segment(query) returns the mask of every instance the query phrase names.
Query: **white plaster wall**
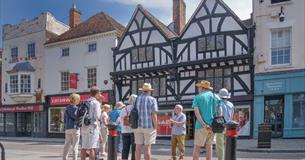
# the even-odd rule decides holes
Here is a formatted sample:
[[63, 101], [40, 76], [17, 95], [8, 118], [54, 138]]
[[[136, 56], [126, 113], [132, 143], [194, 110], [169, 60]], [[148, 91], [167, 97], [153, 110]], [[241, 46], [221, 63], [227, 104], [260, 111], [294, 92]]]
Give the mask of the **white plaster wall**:
[[[305, 30], [305, 0], [291, 0], [290, 2], [280, 3], [276, 5], [271, 5], [269, 0], [263, 3], [259, 3], [259, 1], [253, 0], [253, 11], [254, 22], [256, 23], [255, 44], [254, 63], [255, 61], [255, 73], [259, 73], [281, 71], [297, 69], [304, 69], [305, 67]], [[292, 34], [291, 35], [291, 64], [283, 66], [271, 66], [271, 28], [284, 28], [286, 27], [291, 27]], [[280, 11], [281, 6], [284, 6], [285, 21], [280, 23], [277, 16]]]
[[[109, 73], [113, 71], [113, 54], [111, 48], [115, 47], [115, 43], [116, 39], [115, 32], [111, 32], [106, 35], [102, 35], [94, 37], [84, 39], [73, 42], [67, 43], [62, 43], [58, 45], [54, 46], [46, 46], [46, 50], [45, 63], [46, 67], [45, 74], [46, 83], [45, 88], [45, 94], [47, 95], [67, 93], [76, 92], [86, 92], [90, 90], [87, 86], [87, 68], [93, 67], [97, 67], [97, 86], [104, 90], [108, 90], [112, 89], [112, 83]], [[60, 79], [61, 77], [60, 72], [63, 71], [68, 71], [71, 73], [79, 73], [78, 80], [78, 90], [70, 89], [69, 91], [63, 92], [61, 90]], [[97, 42], [97, 52], [88, 52], [88, 44]], [[62, 52], [62, 48], [66, 48], [64, 47], [69, 47], [70, 51], [70, 55], [66, 57], [61, 57]], [[107, 79], [108, 83], [106, 86], [103, 82]]]

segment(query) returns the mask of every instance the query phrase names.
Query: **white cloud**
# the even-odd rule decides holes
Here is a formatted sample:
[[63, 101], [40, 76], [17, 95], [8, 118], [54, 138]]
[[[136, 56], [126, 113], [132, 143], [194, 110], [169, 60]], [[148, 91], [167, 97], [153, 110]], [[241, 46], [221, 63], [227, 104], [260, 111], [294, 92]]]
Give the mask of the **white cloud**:
[[[172, 0], [106, 0], [109, 2], [113, 2], [122, 4], [126, 5], [130, 5], [134, 6], [138, 4], [141, 4], [144, 8], [149, 9], [149, 11], [159, 19], [166, 24], [169, 24], [172, 20]], [[252, 0], [222, 0], [242, 19], [246, 19], [250, 17], [250, 13], [252, 12]], [[190, 18], [201, 1], [202, 0], [185, 0], [186, 6], [186, 18], [188, 19]]]

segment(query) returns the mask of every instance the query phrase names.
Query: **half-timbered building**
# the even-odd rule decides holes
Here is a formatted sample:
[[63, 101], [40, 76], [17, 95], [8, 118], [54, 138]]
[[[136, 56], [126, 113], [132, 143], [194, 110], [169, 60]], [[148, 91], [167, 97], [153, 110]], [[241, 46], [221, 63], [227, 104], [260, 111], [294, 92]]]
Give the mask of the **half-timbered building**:
[[142, 7], [138, 6], [118, 47], [114, 49], [115, 68], [112, 76], [116, 86], [116, 96], [118, 100], [125, 100], [131, 94], [138, 94], [138, 89], [143, 82], [151, 82], [156, 91], [152, 93], [158, 100], [160, 112], [159, 115], [159, 127], [165, 128], [158, 128], [159, 134], [168, 134], [168, 128], [166, 119], [171, 117], [170, 116], [175, 104], [183, 104], [187, 117], [187, 136], [192, 137], [195, 117], [191, 106], [193, 98], [198, 92], [194, 84], [204, 79], [211, 81], [215, 92], [224, 87], [228, 89], [231, 93], [232, 101], [237, 108], [235, 115], [235, 119], [240, 122], [240, 135], [250, 136], [251, 122], [251, 114], [253, 99], [253, 65], [252, 42], [252, 29], [244, 23], [250, 21], [241, 21], [227, 5], [221, 0], [202, 0], [198, 7], [186, 25], [181, 30], [181, 25], [185, 19], [185, 3], [181, 0], [173, 0], [174, 12], [173, 19], [174, 31], [170, 31], [166, 26], [153, 17]]

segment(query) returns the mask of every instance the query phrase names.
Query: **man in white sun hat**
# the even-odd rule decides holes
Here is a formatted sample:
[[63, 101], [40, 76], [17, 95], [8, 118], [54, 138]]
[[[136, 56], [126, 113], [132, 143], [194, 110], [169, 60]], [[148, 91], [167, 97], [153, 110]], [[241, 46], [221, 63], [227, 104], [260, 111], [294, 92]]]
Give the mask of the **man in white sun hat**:
[[[227, 100], [231, 98], [229, 93], [227, 89], [225, 88], [223, 88], [219, 90], [219, 94], [218, 95], [221, 99], [221, 105], [220, 105], [222, 109], [222, 114], [224, 117], [226, 123], [231, 122], [233, 118], [234, 108], [233, 104], [229, 101]], [[216, 133], [216, 148], [218, 160], [224, 160], [225, 148], [225, 139], [226, 139], [225, 135], [225, 131], [222, 133]]]
[[150, 160], [151, 158], [151, 145], [155, 143], [157, 132], [156, 134], [157, 124], [157, 117], [158, 107], [156, 99], [150, 95], [153, 90], [150, 83], [144, 83], [142, 87], [138, 90], [142, 90], [142, 94], [138, 96], [138, 97], [135, 102], [134, 107], [136, 107], [138, 111], [138, 128], [134, 130], [135, 141], [136, 147], [136, 160], [140, 160], [141, 158], [141, 153], [142, 147], [144, 144], [144, 159], [146, 160]]

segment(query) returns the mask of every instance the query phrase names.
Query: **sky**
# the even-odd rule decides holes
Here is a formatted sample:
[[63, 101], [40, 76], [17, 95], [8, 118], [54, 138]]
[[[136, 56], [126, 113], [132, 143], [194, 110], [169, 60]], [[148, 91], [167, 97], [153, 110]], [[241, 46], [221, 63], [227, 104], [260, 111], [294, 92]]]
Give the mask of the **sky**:
[[[81, 21], [85, 20], [99, 12], [104, 12], [111, 16], [122, 24], [126, 26], [130, 19], [137, 4], [142, 4], [142, 6], [148, 10], [156, 17], [161, 20], [164, 24], [168, 25], [171, 21], [172, 17], [172, 0], [0, 0], [0, 31], [1, 29], [0, 38], [2, 35], [2, 28], [3, 24], [16, 24], [20, 23], [22, 19], [26, 19], [30, 20], [38, 16], [40, 13], [48, 11], [53, 15], [59, 20], [67, 24], [69, 19], [69, 10], [74, 3], [76, 6], [82, 13], [81, 17]], [[252, 11], [252, 0], [222, 0], [243, 20], [249, 18]], [[187, 21], [191, 16], [195, 10], [198, 6], [201, 0], [185, 0], [186, 6], [186, 11]], [[0, 43], [0, 48], [2, 48], [2, 38], [1, 37]]]

